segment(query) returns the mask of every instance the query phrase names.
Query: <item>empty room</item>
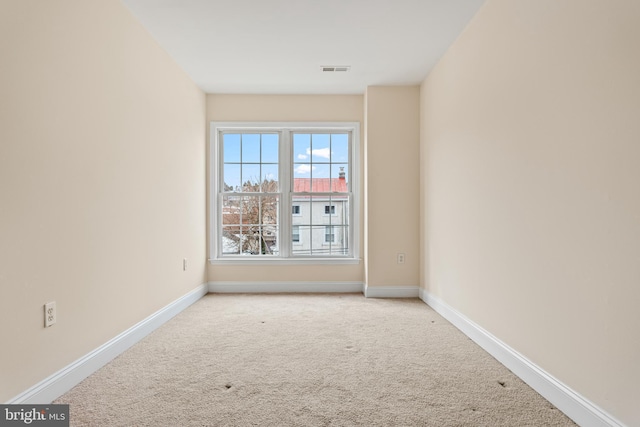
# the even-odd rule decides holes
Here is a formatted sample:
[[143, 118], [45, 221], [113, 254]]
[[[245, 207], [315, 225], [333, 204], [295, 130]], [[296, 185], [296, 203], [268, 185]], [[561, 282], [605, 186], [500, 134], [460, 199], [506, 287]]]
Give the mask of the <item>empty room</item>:
[[640, 426], [640, 2], [633, 0], [94, 0], [0, 0], [0, 425], [149, 426], [341, 425], [404, 426]]

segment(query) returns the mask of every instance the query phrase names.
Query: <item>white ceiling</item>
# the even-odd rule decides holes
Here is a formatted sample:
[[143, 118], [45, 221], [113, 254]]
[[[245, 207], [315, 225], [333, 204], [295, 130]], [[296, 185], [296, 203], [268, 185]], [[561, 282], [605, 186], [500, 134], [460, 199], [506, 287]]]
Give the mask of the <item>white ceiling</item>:
[[[297, 94], [362, 94], [369, 85], [411, 85], [420, 83], [477, 11], [485, 0], [121, 0], [158, 42], [206, 93]], [[346, 65], [352, 67], [347, 73], [322, 73], [321, 65]]]

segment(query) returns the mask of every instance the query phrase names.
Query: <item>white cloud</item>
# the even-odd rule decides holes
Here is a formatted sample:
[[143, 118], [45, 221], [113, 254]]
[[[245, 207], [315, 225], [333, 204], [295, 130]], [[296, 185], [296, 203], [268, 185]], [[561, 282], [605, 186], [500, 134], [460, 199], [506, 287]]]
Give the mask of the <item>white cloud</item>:
[[306, 155], [302, 154], [298, 154], [297, 158], [301, 160], [305, 160], [309, 157]]
[[294, 171], [298, 174], [307, 174], [316, 169], [316, 167], [315, 166], [311, 167], [310, 165], [306, 164], [301, 164], [296, 167]]
[[311, 154], [315, 156], [324, 158], [329, 159], [330, 157], [330, 150], [327, 146], [327, 148], [318, 149], [310, 150], [308, 147], [306, 151], [308, 153], [306, 154]]

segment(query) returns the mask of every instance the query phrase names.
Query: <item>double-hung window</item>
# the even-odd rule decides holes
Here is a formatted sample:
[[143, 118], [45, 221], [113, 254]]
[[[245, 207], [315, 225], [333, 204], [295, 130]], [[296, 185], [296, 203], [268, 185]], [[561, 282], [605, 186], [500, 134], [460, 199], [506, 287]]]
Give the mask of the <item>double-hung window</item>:
[[212, 262], [283, 262], [343, 262], [356, 261], [358, 257], [358, 220], [359, 204], [358, 167], [359, 123], [229, 123], [213, 122], [211, 126], [211, 257]]

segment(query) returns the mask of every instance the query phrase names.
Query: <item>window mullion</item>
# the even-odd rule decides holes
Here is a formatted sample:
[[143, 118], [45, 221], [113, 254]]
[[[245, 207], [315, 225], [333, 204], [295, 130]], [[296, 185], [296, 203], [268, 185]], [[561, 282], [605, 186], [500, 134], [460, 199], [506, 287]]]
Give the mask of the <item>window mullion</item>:
[[280, 252], [281, 256], [286, 258], [291, 256], [293, 241], [292, 243], [291, 211], [292, 201], [291, 194], [293, 190], [292, 178], [293, 154], [290, 131], [284, 129], [280, 134], [279, 169], [280, 180], [279, 187], [281, 200], [279, 216], [279, 230]]

